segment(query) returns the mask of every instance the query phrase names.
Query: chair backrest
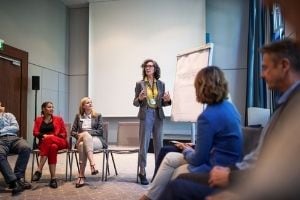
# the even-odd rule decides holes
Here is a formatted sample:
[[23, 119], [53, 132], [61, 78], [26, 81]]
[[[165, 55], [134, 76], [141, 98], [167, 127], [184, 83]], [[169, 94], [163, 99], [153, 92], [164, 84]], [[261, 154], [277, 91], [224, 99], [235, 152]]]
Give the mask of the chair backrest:
[[119, 146], [139, 146], [139, 122], [119, 122], [118, 125], [117, 144]]
[[108, 121], [104, 121], [103, 124], [103, 137], [106, 143], [108, 144], [108, 136], [109, 122]]
[[68, 149], [71, 149], [72, 147], [72, 143], [69, 143], [73, 141], [70, 139], [71, 137], [71, 123], [65, 123], [65, 128], [67, 133], [67, 137], [68, 145], [69, 145]]
[[244, 155], [248, 154], [249, 153], [257, 147], [261, 133], [262, 129], [262, 127], [244, 127], [242, 128], [244, 139], [244, 146], [243, 151]]
[[268, 121], [270, 116], [270, 109], [255, 107], [250, 107], [247, 109], [248, 115], [248, 126], [255, 125], [260, 125], [264, 127]]

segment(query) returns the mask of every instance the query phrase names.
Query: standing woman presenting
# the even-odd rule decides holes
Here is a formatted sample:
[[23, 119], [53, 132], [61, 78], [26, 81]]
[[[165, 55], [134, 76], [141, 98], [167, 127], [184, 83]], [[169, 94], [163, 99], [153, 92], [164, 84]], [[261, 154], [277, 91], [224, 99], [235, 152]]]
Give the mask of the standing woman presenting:
[[153, 138], [153, 142], [155, 157], [155, 161], [162, 146], [162, 133], [163, 119], [165, 118], [164, 113], [162, 107], [171, 105], [171, 99], [169, 93], [165, 91], [165, 84], [159, 80], [160, 76], [160, 68], [156, 62], [151, 59], [146, 59], [141, 66], [143, 71], [142, 70], [143, 79], [136, 83], [135, 90], [135, 97], [132, 105], [139, 107], [138, 118], [140, 119], [139, 136], [140, 147], [139, 156], [139, 176], [141, 184], [145, 185], [149, 184], [146, 175], [145, 166], [146, 168], [147, 153], [151, 136], [152, 133]]

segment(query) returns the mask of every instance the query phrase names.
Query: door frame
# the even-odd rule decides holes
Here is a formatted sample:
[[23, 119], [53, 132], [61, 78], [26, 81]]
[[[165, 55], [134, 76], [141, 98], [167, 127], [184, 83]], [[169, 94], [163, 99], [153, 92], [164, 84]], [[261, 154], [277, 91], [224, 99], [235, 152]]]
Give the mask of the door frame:
[[20, 136], [24, 138], [25, 139], [27, 139], [27, 102], [28, 82], [28, 52], [24, 51], [8, 45], [4, 43], [3, 50], [0, 50], [0, 55], [17, 60], [19, 60], [21, 64], [21, 85], [20, 87], [21, 91], [20, 108], [21, 106], [20, 115], [20, 121], [18, 122], [20, 127]]

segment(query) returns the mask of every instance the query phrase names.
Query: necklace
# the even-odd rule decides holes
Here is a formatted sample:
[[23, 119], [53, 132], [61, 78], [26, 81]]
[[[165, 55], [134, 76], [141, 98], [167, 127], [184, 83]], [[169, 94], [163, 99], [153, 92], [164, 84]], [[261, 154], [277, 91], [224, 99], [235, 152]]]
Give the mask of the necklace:
[[50, 115], [51, 116], [44, 117], [44, 122], [48, 124], [48, 123], [52, 122], [52, 116]]

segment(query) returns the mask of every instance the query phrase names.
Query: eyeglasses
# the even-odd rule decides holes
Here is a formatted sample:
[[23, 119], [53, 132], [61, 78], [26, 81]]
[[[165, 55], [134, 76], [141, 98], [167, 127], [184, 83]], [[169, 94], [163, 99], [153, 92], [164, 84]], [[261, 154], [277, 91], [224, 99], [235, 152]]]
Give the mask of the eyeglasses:
[[154, 67], [154, 65], [145, 65], [145, 67]]

